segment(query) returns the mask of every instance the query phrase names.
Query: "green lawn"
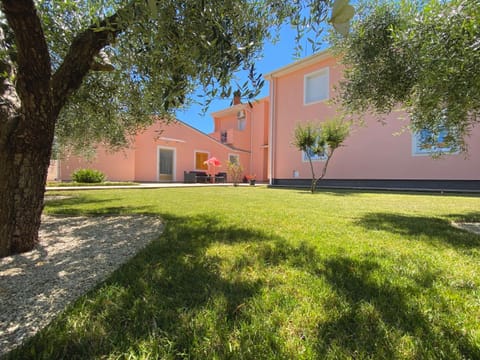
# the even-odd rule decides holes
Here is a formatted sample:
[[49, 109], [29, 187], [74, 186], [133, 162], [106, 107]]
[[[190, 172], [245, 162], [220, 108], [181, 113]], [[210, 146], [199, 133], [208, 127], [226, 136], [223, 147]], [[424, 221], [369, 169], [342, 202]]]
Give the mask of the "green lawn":
[[450, 221], [480, 221], [480, 198], [475, 196], [339, 191], [322, 191], [312, 195], [306, 191], [268, 189], [264, 187], [179, 188], [146, 190], [111, 190], [72, 192], [73, 198], [47, 202], [46, 212], [50, 214], [119, 214], [142, 213], [159, 215], [168, 222], [164, 234], [94, 291], [81, 298], [53, 323], [19, 350], [11, 354], [13, 358], [56, 359], [60, 358], [145, 359], [480, 359], [480, 237], [452, 227]]

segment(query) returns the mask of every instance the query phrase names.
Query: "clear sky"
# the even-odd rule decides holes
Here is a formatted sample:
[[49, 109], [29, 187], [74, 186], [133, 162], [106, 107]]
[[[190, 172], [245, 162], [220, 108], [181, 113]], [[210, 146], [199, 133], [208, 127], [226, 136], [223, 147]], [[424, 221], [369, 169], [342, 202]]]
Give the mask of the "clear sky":
[[[266, 43], [264, 49], [263, 58], [257, 62], [257, 73], [266, 74], [291, 63], [295, 60], [294, 54], [296, 30], [291, 28], [289, 25], [285, 25], [280, 32], [280, 39], [276, 44]], [[194, 105], [185, 111], [178, 111], [176, 115], [178, 119], [194, 127], [207, 134], [213, 132], [213, 121], [210, 115], [213, 112], [230, 107], [231, 99], [221, 100], [216, 98], [210, 105], [209, 109], [205, 115], [201, 114], [202, 108], [200, 105]], [[302, 57], [313, 54], [311, 48], [308, 44], [306, 37], [302, 41], [303, 50]], [[262, 98], [268, 95], [268, 82], [265, 80], [265, 84], [258, 98]], [[246, 79], [240, 79], [239, 83], [243, 83]]]

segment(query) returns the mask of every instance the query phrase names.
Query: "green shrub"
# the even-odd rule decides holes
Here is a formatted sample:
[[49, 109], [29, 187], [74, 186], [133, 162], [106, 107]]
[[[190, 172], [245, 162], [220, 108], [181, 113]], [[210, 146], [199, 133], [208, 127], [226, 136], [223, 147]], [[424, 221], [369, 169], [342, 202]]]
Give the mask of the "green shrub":
[[105, 181], [106, 177], [102, 172], [94, 169], [77, 169], [72, 175], [73, 182], [74, 181], [80, 183], [100, 183]]

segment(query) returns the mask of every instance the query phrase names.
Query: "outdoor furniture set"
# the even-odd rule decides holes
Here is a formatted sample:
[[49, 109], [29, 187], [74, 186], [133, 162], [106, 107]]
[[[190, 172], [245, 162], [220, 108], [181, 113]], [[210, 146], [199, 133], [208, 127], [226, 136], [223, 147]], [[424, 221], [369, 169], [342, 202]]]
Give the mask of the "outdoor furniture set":
[[[207, 172], [197, 171], [184, 171], [184, 183], [211, 183], [212, 181], [212, 176], [206, 173]], [[217, 183], [225, 183], [227, 178], [227, 173], [223, 172], [218, 172], [214, 177], [214, 182]]]

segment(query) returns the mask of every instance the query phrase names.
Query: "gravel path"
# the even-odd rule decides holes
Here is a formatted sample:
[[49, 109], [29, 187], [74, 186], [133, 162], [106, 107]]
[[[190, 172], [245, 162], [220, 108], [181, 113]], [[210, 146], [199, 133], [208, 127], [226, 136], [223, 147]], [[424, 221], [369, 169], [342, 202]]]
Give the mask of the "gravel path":
[[40, 231], [40, 244], [31, 252], [0, 259], [0, 357], [45, 326], [70, 303], [89, 290], [158, 236], [164, 230], [161, 219], [151, 216], [133, 215], [128, 216], [78, 217], [42, 217], [42, 225]]
[[478, 222], [472, 222], [468, 223], [462, 222], [464, 223], [459, 223], [453, 222], [452, 225], [456, 227], [470, 232], [475, 233], [480, 235], [480, 223]]

